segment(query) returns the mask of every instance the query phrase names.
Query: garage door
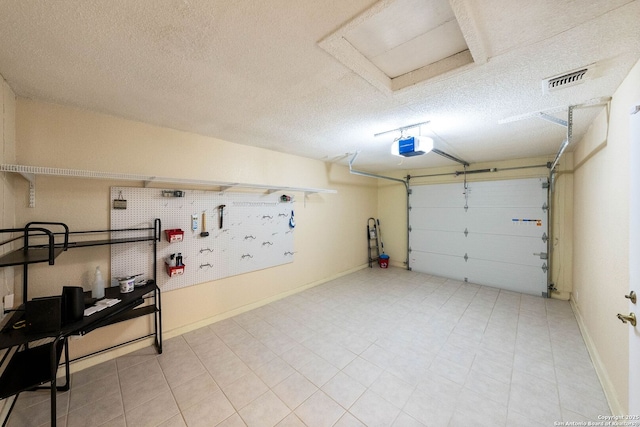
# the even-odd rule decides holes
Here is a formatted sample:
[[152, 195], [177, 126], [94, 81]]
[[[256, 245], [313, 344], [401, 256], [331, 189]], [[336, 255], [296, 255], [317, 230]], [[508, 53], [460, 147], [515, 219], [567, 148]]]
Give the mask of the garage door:
[[462, 183], [412, 186], [410, 198], [409, 269], [454, 279], [536, 295], [546, 295], [547, 291], [547, 199], [546, 178], [535, 178], [469, 183], [466, 192]]

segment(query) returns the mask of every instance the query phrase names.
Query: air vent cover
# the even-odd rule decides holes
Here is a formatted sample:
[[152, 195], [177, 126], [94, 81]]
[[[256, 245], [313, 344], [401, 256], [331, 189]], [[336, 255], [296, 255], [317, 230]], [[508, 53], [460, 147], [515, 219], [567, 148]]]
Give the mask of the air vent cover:
[[586, 66], [560, 75], [547, 78], [542, 81], [542, 87], [543, 93], [547, 93], [559, 90], [568, 87], [580, 84], [590, 79], [592, 72], [592, 66]]

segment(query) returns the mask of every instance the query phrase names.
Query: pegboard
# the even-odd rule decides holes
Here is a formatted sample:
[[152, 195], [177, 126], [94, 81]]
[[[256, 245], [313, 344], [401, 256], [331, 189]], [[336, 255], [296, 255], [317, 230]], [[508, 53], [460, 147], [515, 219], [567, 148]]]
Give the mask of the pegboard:
[[[162, 189], [148, 188], [111, 187], [111, 200], [126, 199], [126, 209], [111, 209], [111, 229], [117, 229], [152, 226], [154, 218], [160, 218], [162, 223], [162, 238], [157, 247], [157, 280], [161, 290], [166, 291], [293, 262], [294, 250], [293, 228], [290, 224], [294, 214], [294, 205], [292, 201], [281, 202], [278, 194], [265, 194], [219, 192], [199, 190], [186, 190], [183, 197], [164, 197]], [[111, 246], [111, 277], [119, 277], [152, 271], [152, 258], [148, 254], [148, 241], [141, 244]], [[170, 255], [179, 253], [183, 256], [184, 274], [169, 277], [165, 267], [165, 261]], [[165, 231], [169, 229], [182, 229], [184, 233], [182, 242], [169, 243]], [[197, 229], [192, 230], [192, 214], [197, 218]], [[223, 210], [222, 227], [220, 227], [220, 205], [225, 205]], [[203, 212], [206, 219], [206, 230], [202, 228]], [[204, 230], [210, 234], [205, 237], [200, 236]]]

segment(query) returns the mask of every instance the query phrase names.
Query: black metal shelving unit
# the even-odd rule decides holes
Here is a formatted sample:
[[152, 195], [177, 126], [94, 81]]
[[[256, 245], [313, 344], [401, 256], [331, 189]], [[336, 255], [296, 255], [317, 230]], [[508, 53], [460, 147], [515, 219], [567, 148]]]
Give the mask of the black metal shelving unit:
[[[23, 300], [28, 301], [28, 269], [30, 264], [41, 263], [55, 264], [55, 259], [69, 249], [152, 241], [153, 251], [153, 280], [126, 294], [120, 294], [118, 288], [106, 288], [105, 293], [106, 298], [119, 298], [121, 302], [74, 323], [62, 325], [60, 329], [52, 332], [33, 333], [27, 329], [14, 329], [9, 326], [0, 331], [0, 349], [7, 349], [0, 363], [0, 400], [50, 382], [51, 396], [51, 425], [56, 426], [56, 390], [69, 390], [69, 363], [140, 340], [153, 337], [157, 353], [162, 353], [161, 295], [157, 283], [157, 244], [161, 238], [161, 219], [154, 219], [152, 227], [71, 232], [66, 224], [55, 222], [31, 222], [23, 228], [5, 229], [0, 230], [0, 235], [13, 235], [0, 243], [0, 247], [15, 242], [22, 242], [22, 247], [0, 256], [0, 267], [23, 265]], [[102, 327], [148, 315], [154, 315], [154, 330], [146, 335], [70, 360], [67, 338], [72, 335], [83, 335]], [[24, 304], [9, 314], [10, 318], [6, 325], [13, 325], [22, 320], [24, 313]], [[57, 366], [65, 366], [66, 385], [56, 386]], [[83, 236], [108, 233], [109, 238], [94, 240], [82, 240]], [[120, 232], [140, 234], [134, 237], [113, 238]], [[29, 344], [47, 337], [50, 342], [34, 346]], [[65, 353], [64, 362], [60, 364], [63, 348]], [[15, 398], [9, 410], [9, 415], [15, 403]]]
[[24, 346], [14, 353], [8, 362], [0, 380], [0, 399], [3, 399], [48, 382], [52, 380], [52, 370], [51, 359], [59, 361], [66, 342], [66, 339], [57, 339], [49, 343], [34, 347], [28, 347]]

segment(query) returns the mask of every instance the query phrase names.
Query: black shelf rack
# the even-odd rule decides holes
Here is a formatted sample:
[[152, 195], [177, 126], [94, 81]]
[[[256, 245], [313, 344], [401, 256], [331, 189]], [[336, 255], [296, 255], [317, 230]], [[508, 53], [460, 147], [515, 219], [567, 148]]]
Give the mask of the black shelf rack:
[[[46, 262], [50, 265], [54, 264], [55, 260], [61, 253], [67, 249], [69, 238], [69, 230], [66, 224], [53, 222], [30, 222], [23, 228], [4, 229], [0, 230], [0, 234], [18, 234], [0, 242], [0, 247], [15, 242], [22, 240], [22, 247], [7, 253], [0, 257], [0, 267], [22, 265], [26, 266], [30, 264]], [[64, 232], [57, 234], [63, 237], [63, 242], [56, 242], [56, 234], [44, 226], [64, 228]], [[33, 239], [38, 240], [47, 240], [44, 244], [33, 245]]]
[[[155, 243], [159, 242], [161, 237], [161, 224], [160, 219], [155, 219], [151, 227], [81, 231], [70, 231], [66, 224], [58, 222], [30, 222], [24, 228], [4, 229], [0, 230], [0, 234], [18, 234], [0, 243], [0, 247], [13, 242], [22, 241], [22, 247], [7, 253], [0, 257], [0, 267], [14, 266], [23, 265], [23, 299], [28, 301], [28, 265], [46, 262], [50, 265], [54, 265], [56, 258], [69, 249], [132, 243], [147, 241], [154, 242], [154, 270], [153, 275], [155, 281], [157, 264]], [[107, 234], [111, 235], [107, 238], [92, 240], [83, 240], [81, 236]], [[139, 235], [119, 238], [114, 238], [110, 236], [119, 233], [139, 233]], [[52, 231], [44, 226], [59, 229], [63, 231]]]
[[[0, 361], [0, 399], [16, 395], [9, 411], [10, 415], [20, 392], [33, 389], [50, 382], [51, 396], [51, 425], [55, 427], [56, 417], [55, 405], [56, 391], [69, 390], [69, 363], [78, 360], [144, 339], [153, 337], [157, 353], [162, 353], [161, 295], [157, 282], [157, 244], [161, 238], [161, 219], [154, 219], [151, 227], [71, 232], [66, 224], [57, 222], [31, 222], [22, 228], [0, 229], [0, 235], [11, 235], [5, 240], [0, 242], [0, 248], [9, 243], [23, 246], [0, 256], [0, 267], [23, 265], [23, 300], [28, 301], [28, 266], [37, 263], [55, 264], [56, 258], [69, 249], [152, 241], [153, 251], [153, 279], [129, 293], [121, 294], [118, 287], [105, 288], [105, 297], [121, 299], [119, 303], [76, 322], [64, 325], [57, 331], [36, 334], [26, 329], [14, 329], [6, 326], [0, 333], [0, 348], [7, 350]], [[68, 348], [68, 337], [72, 335], [84, 335], [99, 328], [151, 314], [154, 318], [152, 333], [70, 360]], [[9, 314], [10, 318], [7, 324], [14, 325], [23, 318], [24, 309], [23, 305]], [[57, 386], [56, 377], [58, 366], [64, 366], [66, 382], [63, 386]], [[46, 338], [47, 343], [35, 345], [32, 344]], [[96, 235], [108, 235], [102, 239], [95, 239]], [[60, 363], [63, 349], [65, 353], [64, 362]], [[114, 237], [122, 233], [127, 237]]]

